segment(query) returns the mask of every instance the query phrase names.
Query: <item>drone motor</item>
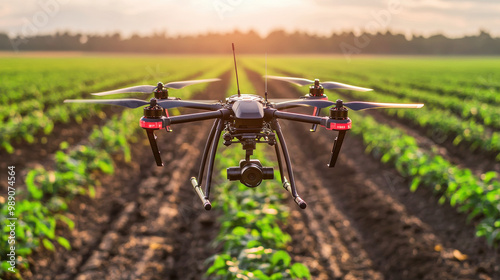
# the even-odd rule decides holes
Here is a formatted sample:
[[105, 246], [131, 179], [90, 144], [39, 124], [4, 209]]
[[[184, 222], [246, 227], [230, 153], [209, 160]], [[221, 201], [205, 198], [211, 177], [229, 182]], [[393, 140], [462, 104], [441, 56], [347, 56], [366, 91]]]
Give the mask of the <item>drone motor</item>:
[[327, 124], [328, 125], [324, 127], [329, 130], [345, 131], [351, 129], [352, 125], [350, 118], [348, 118], [348, 108], [345, 107], [342, 100], [338, 99], [336, 102], [335, 107], [330, 108], [330, 116]]
[[309, 96], [312, 97], [326, 97], [326, 95], [324, 95], [324, 87], [320, 84], [319, 79], [317, 79], [314, 81], [314, 85], [311, 85], [309, 88]]
[[140, 120], [140, 126], [145, 129], [162, 129], [164, 123], [162, 119], [163, 113], [163, 108], [158, 105], [157, 106], [157, 101], [154, 97], [150, 101], [150, 106], [144, 107], [144, 115]]
[[157, 86], [154, 90], [153, 92], [156, 99], [168, 99], [169, 95], [168, 94], [168, 88], [164, 86], [164, 84], [160, 82], [158, 82]]

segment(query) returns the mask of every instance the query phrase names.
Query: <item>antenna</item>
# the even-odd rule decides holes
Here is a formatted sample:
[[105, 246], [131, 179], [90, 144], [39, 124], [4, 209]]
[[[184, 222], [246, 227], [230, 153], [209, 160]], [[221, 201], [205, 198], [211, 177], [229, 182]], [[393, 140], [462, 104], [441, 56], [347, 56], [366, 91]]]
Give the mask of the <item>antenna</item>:
[[266, 51], [265, 58], [265, 101], [267, 104], [268, 100], [267, 85], [267, 53]]
[[235, 70], [237, 83], [238, 97], [240, 97], [241, 96], [240, 91], [238, 78], [237, 67], [235, 55], [235, 52], [234, 43], [232, 43], [233, 56], [234, 58]]

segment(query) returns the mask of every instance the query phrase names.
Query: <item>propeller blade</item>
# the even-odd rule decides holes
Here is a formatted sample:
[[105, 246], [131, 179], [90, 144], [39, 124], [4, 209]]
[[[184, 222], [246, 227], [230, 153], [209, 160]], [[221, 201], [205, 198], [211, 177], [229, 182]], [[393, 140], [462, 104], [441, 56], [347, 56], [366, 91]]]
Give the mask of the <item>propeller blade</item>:
[[[324, 89], [345, 89], [359, 91], [371, 91], [372, 89], [354, 86], [346, 84], [335, 82], [330, 81], [328, 82], [320, 82]], [[263, 76], [272, 79], [285, 81], [301, 86], [309, 85], [310, 84], [314, 84], [314, 81], [312, 80], [301, 78], [288, 77], [272, 76]]]
[[[383, 108], [422, 108], [425, 104], [411, 104], [389, 103], [378, 103], [372, 102], [355, 101], [343, 103], [343, 105], [355, 111], [361, 110]], [[284, 109], [296, 107], [301, 106], [308, 106], [320, 108], [324, 108], [336, 105], [336, 102], [325, 100], [321, 100], [301, 99], [299, 100], [294, 100], [281, 102], [274, 105], [275, 109]]]
[[421, 108], [425, 105], [423, 104], [410, 104], [388, 103], [378, 103], [372, 102], [352, 101], [354, 102], [349, 102], [343, 103], [343, 105], [355, 111], [370, 109], [387, 108]]
[[[166, 109], [181, 107], [210, 110], [217, 110], [223, 107], [221, 103], [206, 103], [211, 101], [205, 100], [195, 100], [191, 101], [177, 100], [158, 100], [157, 104]], [[89, 103], [98, 104], [117, 105], [126, 107], [131, 108], [137, 108], [144, 105], [149, 105], [151, 102], [137, 99], [92, 99], [88, 100], [84, 99], [75, 99], [73, 100], [64, 100], [64, 103]]]
[[166, 84], [163, 86], [167, 88], [180, 89], [187, 86], [200, 83], [211, 82], [220, 81], [220, 79], [216, 78], [214, 79], [210, 79], [192, 80], [185, 81], [171, 82]]
[[275, 76], [266, 75], [265, 77], [270, 79], [286, 81], [292, 83], [296, 85], [301, 86], [312, 84], [314, 83], [314, 81], [302, 78], [287, 77]]
[[178, 100], [158, 100], [157, 103], [159, 105], [165, 109], [180, 107], [192, 108], [196, 109], [213, 110], [213, 111], [223, 108], [222, 104], [218, 103], [208, 103], [202, 102], [195, 100], [190, 101]]
[[64, 103], [89, 103], [100, 104], [117, 105], [126, 107], [131, 108], [137, 108], [144, 105], [151, 104], [149, 103], [151, 102], [137, 99], [92, 99], [88, 100], [82, 99], [72, 99], [68, 100], [64, 100]]
[[335, 82], [330, 81], [328, 82], [323, 82], [319, 83], [323, 86], [324, 89], [346, 89], [350, 90], [366, 92], [367, 91], [372, 91], [372, 89], [354, 86], [346, 84]]
[[[157, 86], [145, 85], [139, 85], [141, 86], [136, 86], [120, 89], [102, 92], [96, 93], [92, 93], [92, 95], [101, 96], [116, 94], [125, 93], [152, 93]], [[179, 89], [191, 85], [199, 83], [219, 81], [221, 79], [205, 79], [201, 80], [193, 80], [187, 81], [171, 82], [164, 85], [164, 87], [168, 88]]]
[[336, 104], [336, 102], [334, 102], [326, 100], [322, 100], [302, 99], [297, 99], [299, 100], [294, 100], [281, 102], [274, 105], [275, 109], [284, 109], [296, 107], [301, 106], [308, 106], [320, 108], [324, 108], [329, 107]]
[[114, 90], [96, 93], [92, 93], [92, 95], [101, 96], [116, 94], [125, 93], [152, 93], [156, 86], [146, 85], [139, 85], [141, 86], [136, 86], [125, 88]]

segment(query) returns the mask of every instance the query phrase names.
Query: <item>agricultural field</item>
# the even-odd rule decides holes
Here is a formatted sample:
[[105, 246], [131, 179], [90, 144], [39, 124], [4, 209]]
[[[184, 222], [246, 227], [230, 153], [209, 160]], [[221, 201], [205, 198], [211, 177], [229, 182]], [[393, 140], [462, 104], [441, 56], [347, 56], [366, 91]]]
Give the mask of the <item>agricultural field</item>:
[[[165, 167], [156, 167], [145, 132], [138, 125], [142, 109], [125, 110], [112, 106], [61, 103], [68, 98], [98, 98], [89, 93], [136, 85], [193, 79], [218, 78], [222, 81], [169, 91], [170, 95], [186, 99], [220, 100], [237, 92], [231, 56], [160, 56], [80, 55], [59, 57], [22, 56], [0, 58], [0, 165], [3, 175], [15, 176], [15, 183], [3, 176], [0, 185], [0, 222], [3, 228], [0, 249], [2, 279], [413, 279], [496, 279], [500, 278], [500, 102], [500, 62], [498, 58], [428, 57], [364, 57], [351, 60], [332, 56], [268, 56], [267, 74], [341, 82], [375, 89], [370, 92], [332, 91], [327, 92], [329, 100], [424, 103], [423, 109], [387, 110], [349, 112], [354, 127], [348, 133], [335, 168], [326, 167], [336, 133], [319, 127], [316, 133], [309, 132], [310, 125], [285, 121], [281, 122], [291, 154], [299, 194], [309, 204], [305, 210], [300, 210], [278, 180], [266, 181], [254, 190], [226, 180], [225, 168], [236, 165], [245, 153], [240, 147], [219, 145], [211, 197], [214, 206], [210, 213], [204, 210], [189, 181], [198, 171], [200, 157], [212, 123], [208, 121], [172, 126], [173, 132], [158, 131], [158, 141]], [[264, 94], [265, 56], [242, 56], [238, 58], [241, 93]], [[269, 79], [268, 98], [297, 98], [308, 93], [307, 88]], [[16, 216], [16, 273], [9, 272], [9, 263], [5, 260], [10, 252], [8, 218]], [[266, 145], [260, 145], [255, 155], [268, 166], [275, 166], [275, 178], [279, 178], [274, 152]], [[169, 110], [172, 115], [195, 111], [195, 109]], [[150, 98], [148, 94], [136, 96], [123, 94], [116, 97]], [[311, 107], [289, 110], [311, 114]], [[14, 185], [15, 196], [8, 193]]]

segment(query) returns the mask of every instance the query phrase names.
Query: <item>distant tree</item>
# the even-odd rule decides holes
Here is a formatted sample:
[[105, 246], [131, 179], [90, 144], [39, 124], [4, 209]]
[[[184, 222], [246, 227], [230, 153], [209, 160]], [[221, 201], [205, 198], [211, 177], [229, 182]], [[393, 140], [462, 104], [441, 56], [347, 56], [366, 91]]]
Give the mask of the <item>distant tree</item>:
[[128, 38], [122, 38], [119, 33], [105, 35], [89, 34], [75, 34], [68, 32], [60, 32], [50, 35], [39, 35], [26, 38], [9, 38], [6, 34], [0, 33], [0, 50], [12, 50], [14, 41], [17, 50], [72, 51], [126, 52], [141, 53], [230, 53], [229, 45], [233, 42], [237, 44], [239, 53], [257, 53], [288, 54], [299, 53], [352, 54], [414, 54], [437, 55], [500, 55], [500, 38], [493, 38], [487, 31], [481, 30], [476, 36], [466, 36], [454, 39], [438, 34], [426, 38], [417, 35], [408, 40], [403, 34], [395, 34], [389, 31], [381, 32], [375, 34], [367, 33], [356, 35], [352, 32], [347, 31], [339, 33], [334, 33], [327, 37], [297, 31], [289, 34], [283, 30], [275, 30], [271, 32], [263, 39], [254, 31], [243, 32], [236, 30], [229, 33], [209, 33], [197, 35], [170, 37], [164, 32], [157, 32], [151, 35], [142, 35], [135, 34]]
[[0, 34], [0, 50], [5, 50], [12, 49], [12, 47], [9, 36], [7, 34], [1, 33]]

